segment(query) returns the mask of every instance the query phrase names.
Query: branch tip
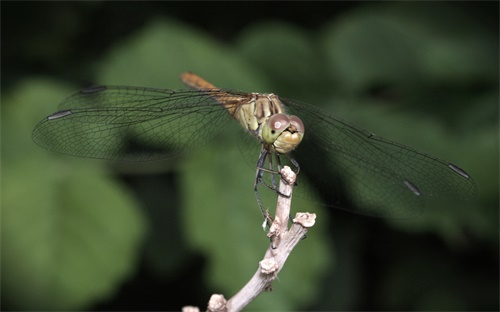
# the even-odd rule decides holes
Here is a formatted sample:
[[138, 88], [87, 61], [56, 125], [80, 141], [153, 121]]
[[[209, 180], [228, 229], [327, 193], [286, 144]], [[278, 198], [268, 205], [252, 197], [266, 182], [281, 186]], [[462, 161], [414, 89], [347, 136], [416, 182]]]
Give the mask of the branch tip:
[[315, 224], [316, 214], [314, 213], [310, 214], [312, 213], [305, 212], [307, 213], [299, 212], [298, 212], [293, 220], [292, 219], [293, 223], [297, 223], [306, 228], [310, 228], [311, 227]]
[[280, 172], [282, 179], [290, 185], [292, 185], [295, 183], [296, 179], [296, 173], [288, 166], [284, 166], [280, 171]]
[[227, 307], [226, 306], [227, 302], [223, 295], [219, 294], [213, 294], [210, 299], [208, 305], [207, 311], [214, 312], [223, 312], [227, 311]]

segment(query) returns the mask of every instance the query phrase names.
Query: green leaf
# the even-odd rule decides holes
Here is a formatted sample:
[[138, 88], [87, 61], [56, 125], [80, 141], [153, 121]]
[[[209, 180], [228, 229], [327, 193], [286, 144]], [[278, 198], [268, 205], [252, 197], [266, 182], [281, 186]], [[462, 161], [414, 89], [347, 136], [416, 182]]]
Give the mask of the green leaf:
[[2, 188], [2, 287], [3, 299], [13, 307], [24, 310], [73, 310], [84, 309], [96, 301], [112, 294], [116, 286], [130, 274], [135, 264], [138, 247], [144, 233], [144, 220], [133, 200], [124, 189], [105, 174], [99, 163], [59, 157], [35, 145], [29, 137], [36, 120], [47, 115], [37, 113], [36, 105], [45, 104], [55, 107], [54, 98], [64, 98], [65, 88], [43, 80], [28, 80], [14, 91], [12, 96], [2, 103], [6, 108], [2, 117], [2, 130], [3, 149], [9, 152], [3, 157]]

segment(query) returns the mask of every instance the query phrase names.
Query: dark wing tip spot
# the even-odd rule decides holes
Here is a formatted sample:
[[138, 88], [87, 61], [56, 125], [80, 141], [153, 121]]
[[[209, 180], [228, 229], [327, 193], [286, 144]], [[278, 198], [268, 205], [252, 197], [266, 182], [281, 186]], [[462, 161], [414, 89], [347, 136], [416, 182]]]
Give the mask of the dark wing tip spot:
[[403, 181], [404, 185], [417, 196], [420, 196], [421, 194], [421, 192], [417, 186], [411, 182], [407, 180]]
[[57, 119], [62, 118], [64, 117], [72, 114], [72, 111], [70, 110], [63, 110], [52, 114], [47, 117], [48, 120], [53, 120]]
[[88, 94], [100, 92], [106, 89], [106, 86], [89, 86], [91, 87], [86, 87], [80, 90], [80, 93], [84, 94]]
[[470, 175], [465, 172], [466, 171], [457, 166], [449, 162], [448, 167], [463, 177], [467, 179], [470, 179]]

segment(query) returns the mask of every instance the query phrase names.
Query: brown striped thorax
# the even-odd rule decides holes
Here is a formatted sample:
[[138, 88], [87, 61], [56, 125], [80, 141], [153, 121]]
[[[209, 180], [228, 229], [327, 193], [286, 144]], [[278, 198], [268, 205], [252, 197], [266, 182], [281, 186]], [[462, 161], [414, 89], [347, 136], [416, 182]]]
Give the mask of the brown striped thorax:
[[286, 114], [284, 107], [278, 96], [272, 93], [267, 94], [253, 93], [242, 94], [240, 95], [225, 92], [193, 73], [187, 72], [181, 75], [181, 79], [185, 84], [194, 89], [202, 91], [204, 90], [220, 104], [224, 106], [232, 117], [241, 123], [242, 127], [258, 138], [263, 144], [266, 150], [284, 154], [291, 152], [297, 147], [303, 138], [305, 130], [303, 123], [297, 116]]

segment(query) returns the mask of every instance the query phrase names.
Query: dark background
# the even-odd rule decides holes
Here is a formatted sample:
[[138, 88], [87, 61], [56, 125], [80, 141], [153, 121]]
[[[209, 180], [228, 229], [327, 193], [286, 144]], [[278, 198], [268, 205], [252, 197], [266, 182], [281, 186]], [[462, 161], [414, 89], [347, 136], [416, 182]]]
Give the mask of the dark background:
[[[156, 15], [173, 17], [200, 28], [218, 39], [228, 42], [233, 41], [243, 29], [250, 24], [273, 19], [289, 22], [311, 30], [318, 29], [327, 21], [346, 10], [356, 6], [357, 2], [317, 3], [308, 6], [298, 2], [280, 3], [261, 3], [243, 2], [238, 4], [215, 2], [208, 4], [192, 2], [183, 2], [167, 3], [154, 1], [145, 3], [131, 2], [119, 4], [108, 2], [90, 4], [83, 2], [25, 2], [21, 3], [5, 2], [2, 6], [4, 11], [2, 25], [10, 31], [3, 33], [2, 40], [6, 47], [16, 47], [3, 50], [3, 58], [10, 61], [3, 64], [4, 83], [10, 83], [27, 74], [40, 72], [53, 74], [74, 81], [85, 83], [92, 80], [91, 73], [87, 72], [90, 77], [82, 77], [81, 72], [86, 72], [85, 68], [115, 41], [130, 34], [142, 26], [152, 17]], [[47, 33], [53, 42], [37, 42], [39, 32]], [[22, 11], [22, 19], [6, 12]], [[488, 14], [480, 9], [478, 14]], [[488, 22], [494, 27], [494, 19]]]
[[[480, 182], [496, 180], [481, 177], [479, 172], [475, 176], [481, 197], [469, 207], [480, 218], [487, 219], [482, 223], [469, 223], [450, 217], [454, 235], [438, 230], [409, 230], [379, 219], [362, 217], [339, 211], [331, 211], [327, 218], [327, 233], [335, 243], [335, 261], [324, 275], [313, 299], [295, 310], [498, 310], [498, 188], [482, 186]], [[202, 31], [223, 44], [231, 46], [248, 27], [266, 21], [277, 21], [290, 24], [309, 33], [313, 38], [326, 24], [359, 11], [392, 5], [388, 3], [352, 2], [244, 2], [240, 3], [226, 2], [203, 3], [189, 2], [1, 2], [2, 18], [2, 96], [8, 94], [28, 77], [41, 76], [78, 86], [92, 84], [101, 58], [118, 42], [145, 26], [152, 17], [172, 18]], [[140, 247], [136, 269], [106, 298], [76, 306], [76, 310], [177, 310], [188, 304], [204, 308], [211, 293], [222, 291], [211, 287], [206, 272], [210, 256], [202, 250], [173, 249], [184, 254], [183, 260], [169, 276], [158, 274], [150, 268], [145, 247]], [[438, 3], [440, 12], [452, 12], [441, 16], [440, 25], [458, 26], [453, 16], [467, 16], [496, 40], [491, 65], [494, 77], [442, 83], [425, 82], [428, 92], [437, 92], [448, 104], [438, 107], [421, 105], [418, 109], [425, 113], [437, 112], [445, 126], [457, 131], [472, 132], [482, 124], [489, 124], [498, 128], [498, 2], [453, 2], [448, 4]], [[146, 174], [124, 173], [119, 171], [112, 176], [129, 189], [144, 207], [160, 206], [163, 200], [176, 201], [161, 192], [170, 187], [170, 195], [179, 192], [178, 173], [169, 171]], [[408, 90], [400, 90], [396, 82], [380, 80], [345, 92], [356, 98], [382, 99], [395, 105], [393, 100]], [[146, 209], [151, 228], [146, 240], [164, 239], [185, 244], [184, 239], [175, 229], [168, 234], [154, 228], [165, 226], [159, 219], [175, 217], [178, 213], [173, 210], [164, 215], [154, 215], [154, 209]], [[22, 303], [3, 285], [2, 290], [2, 310], [22, 310], [34, 307]], [[462, 103], [486, 93], [497, 95], [483, 107], [470, 108]], [[478, 111], [473, 122], [462, 122], [460, 111]], [[498, 177], [498, 162], [490, 171]], [[429, 12], [434, 10], [431, 4], [423, 4]], [[284, 84], [283, 89], [293, 90], [294, 86]], [[399, 108], [412, 112], [416, 107]], [[2, 164], [5, 169], [7, 159], [2, 156]], [[481, 224], [488, 230], [473, 228]], [[264, 63], [261, 69], [271, 71]], [[271, 295], [278, 292], [282, 281]], [[457, 37], [464, 32], [457, 29]], [[2, 99], [2, 111], [6, 102]], [[179, 73], [164, 73], [175, 76]], [[447, 114], [456, 116], [447, 119]], [[430, 20], [436, 17], [430, 13]]]

